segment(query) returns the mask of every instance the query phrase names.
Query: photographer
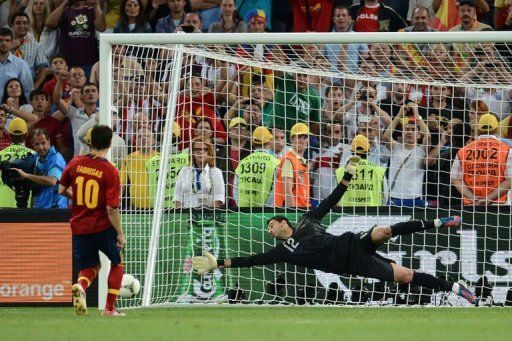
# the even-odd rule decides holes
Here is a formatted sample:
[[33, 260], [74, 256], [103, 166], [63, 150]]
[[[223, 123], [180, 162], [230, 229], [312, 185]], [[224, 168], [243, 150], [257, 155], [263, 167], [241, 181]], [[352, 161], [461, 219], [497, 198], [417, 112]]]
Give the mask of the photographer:
[[345, 104], [338, 109], [335, 115], [336, 119], [342, 122], [346, 130], [345, 137], [350, 140], [356, 135], [358, 125], [361, 119], [360, 116], [366, 116], [363, 120], [368, 121], [367, 116], [375, 116], [379, 122], [379, 126], [382, 128], [386, 127], [390, 124], [392, 120], [390, 116], [386, 111], [382, 110], [377, 102], [377, 90], [372, 86], [366, 86], [356, 91], [354, 91], [351, 99]]
[[19, 173], [21, 179], [26, 179], [30, 181], [34, 184], [33, 193], [35, 197], [34, 208], [68, 208], [68, 203], [67, 198], [58, 194], [58, 182], [66, 165], [66, 163], [60, 153], [56, 151], [55, 147], [51, 146], [49, 134], [45, 129], [37, 128], [31, 131], [30, 137], [32, 141], [32, 146], [36, 152], [35, 171], [36, 174], [31, 174], [20, 168], [10, 168]]
[[0, 181], [0, 208], [24, 208], [28, 207], [28, 201], [31, 187], [31, 183], [23, 182], [18, 173], [9, 169], [14, 164], [20, 163], [25, 160], [30, 159], [34, 152], [32, 149], [25, 147], [24, 143], [28, 131], [26, 122], [20, 118], [14, 118], [9, 125], [9, 132], [12, 142], [8, 147], [0, 151], [0, 172], [1, 176]]

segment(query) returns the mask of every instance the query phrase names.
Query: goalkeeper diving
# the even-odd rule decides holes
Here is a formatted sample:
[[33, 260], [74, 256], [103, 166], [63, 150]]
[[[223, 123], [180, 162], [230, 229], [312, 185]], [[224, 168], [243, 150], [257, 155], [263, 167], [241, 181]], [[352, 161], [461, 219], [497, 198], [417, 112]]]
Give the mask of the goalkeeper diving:
[[357, 169], [360, 156], [351, 156], [348, 160], [342, 180], [328, 197], [323, 200], [316, 208], [304, 214], [299, 220], [294, 228], [289, 220], [282, 216], [276, 216], [268, 220], [268, 231], [274, 238], [284, 241], [267, 252], [256, 254], [246, 257], [237, 257], [229, 259], [218, 260], [206, 250], [202, 256], [193, 257], [193, 268], [200, 276], [217, 268], [234, 268], [258, 266], [284, 262], [319, 270], [340, 275], [355, 275], [374, 278], [385, 281], [417, 285], [437, 291], [452, 291], [458, 295], [463, 297], [472, 304], [476, 304], [476, 297], [469, 289], [464, 281], [453, 282], [425, 273], [406, 268], [376, 253], [378, 247], [394, 237], [437, 228], [449, 228], [461, 226], [461, 217], [455, 216], [438, 218], [432, 221], [418, 220], [407, 221], [384, 227], [373, 227], [369, 231], [360, 233], [345, 232], [338, 237], [326, 232], [321, 223], [322, 218], [340, 201]]

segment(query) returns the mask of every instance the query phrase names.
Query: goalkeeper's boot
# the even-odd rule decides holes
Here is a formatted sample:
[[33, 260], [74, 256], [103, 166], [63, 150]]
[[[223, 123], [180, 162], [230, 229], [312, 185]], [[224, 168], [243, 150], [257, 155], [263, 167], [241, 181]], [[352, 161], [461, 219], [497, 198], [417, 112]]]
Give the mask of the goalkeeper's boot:
[[73, 304], [75, 311], [77, 315], [87, 315], [86, 293], [81, 284], [77, 283], [72, 286], [72, 294]]
[[456, 215], [454, 216], [442, 217], [438, 219], [440, 220], [442, 224], [441, 226], [444, 227], [457, 227], [461, 225], [462, 221], [460, 216]]
[[460, 280], [456, 283], [455, 283], [458, 287], [456, 293], [460, 296], [464, 297], [468, 302], [474, 305], [476, 305], [477, 299], [475, 294], [469, 289], [467, 285], [463, 280]]
[[117, 317], [122, 317], [127, 315], [115, 309], [111, 310], [104, 309], [102, 313], [102, 316]]

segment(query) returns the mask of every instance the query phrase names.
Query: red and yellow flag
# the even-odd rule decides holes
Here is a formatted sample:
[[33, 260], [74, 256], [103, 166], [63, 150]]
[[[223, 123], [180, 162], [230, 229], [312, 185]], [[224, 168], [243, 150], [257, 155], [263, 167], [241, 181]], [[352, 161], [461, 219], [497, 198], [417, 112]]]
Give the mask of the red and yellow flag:
[[459, 23], [458, 17], [457, 0], [443, 0], [435, 16], [431, 20], [431, 27], [439, 31], [447, 31], [451, 28], [455, 26]]

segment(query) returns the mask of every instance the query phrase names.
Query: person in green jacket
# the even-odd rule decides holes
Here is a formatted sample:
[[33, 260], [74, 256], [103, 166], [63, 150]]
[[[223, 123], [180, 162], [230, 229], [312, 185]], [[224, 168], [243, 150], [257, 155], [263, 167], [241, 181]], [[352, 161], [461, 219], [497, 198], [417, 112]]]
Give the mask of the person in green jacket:
[[[8, 161], [10, 162], [30, 157], [36, 152], [29, 148], [25, 147], [24, 143], [28, 132], [27, 124], [23, 119], [16, 117], [11, 122], [9, 126], [9, 135], [10, 133], [12, 143], [8, 146], [0, 151], [0, 161]], [[3, 183], [0, 170], [0, 208], [15, 208], [17, 207], [22, 208], [17, 204], [15, 192], [7, 185]], [[28, 202], [23, 203], [30, 207]], [[29, 198], [27, 194], [27, 201]]]
[[[352, 179], [345, 194], [339, 202], [339, 206], [380, 206], [387, 201], [386, 194], [387, 193], [385, 177], [386, 169], [372, 163], [367, 160], [368, 151], [370, 148], [370, 144], [366, 136], [360, 134], [355, 136], [351, 144], [351, 148], [352, 152], [361, 157], [356, 174]], [[345, 171], [345, 167], [339, 167], [336, 172], [337, 181], [340, 182]]]
[[274, 200], [273, 188], [274, 188], [275, 173], [280, 161], [271, 151], [273, 136], [266, 127], [260, 126], [255, 128], [252, 137], [253, 146], [257, 146], [254, 152], [241, 160], [235, 171], [236, 175], [234, 192], [236, 196], [235, 198], [238, 207], [273, 206]]
[[[173, 137], [174, 139], [169, 162], [167, 177], [164, 200], [164, 208], [175, 208], [173, 200], [175, 190], [175, 186], [179, 171], [184, 167], [189, 165], [190, 161], [190, 156], [187, 149], [185, 149], [180, 152], [176, 149], [181, 135], [181, 130], [178, 123], [174, 121], [173, 128]], [[156, 199], [156, 194], [158, 181], [160, 162], [161, 158], [160, 154], [156, 154], [146, 162], [146, 169], [148, 173], [149, 191], [151, 200], [153, 204]]]

